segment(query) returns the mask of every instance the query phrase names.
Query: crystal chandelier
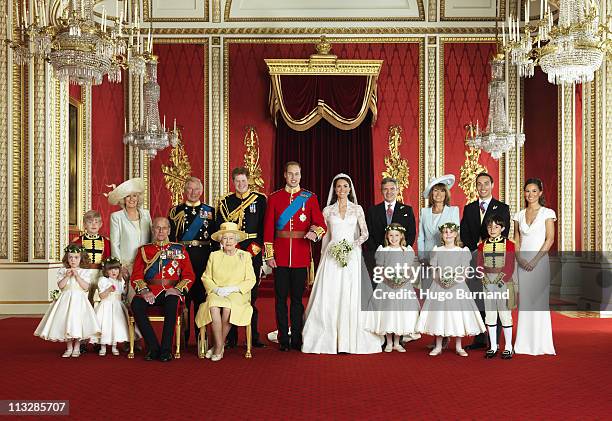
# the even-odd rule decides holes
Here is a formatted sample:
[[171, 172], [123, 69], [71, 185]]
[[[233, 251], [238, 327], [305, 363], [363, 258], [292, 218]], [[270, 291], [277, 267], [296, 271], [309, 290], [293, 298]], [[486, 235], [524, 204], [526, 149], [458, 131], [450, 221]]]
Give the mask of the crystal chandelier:
[[558, 24], [553, 27], [553, 17], [548, 2], [540, 0], [540, 21], [535, 25], [529, 25], [529, 0], [527, 0], [525, 6], [525, 24], [521, 32], [519, 19], [510, 16], [507, 23], [509, 36], [507, 44], [504, 32], [504, 48], [510, 58], [512, 64], [517, 66], [520, 77], [533, 77], [535, 65], [539, 65], [548, 76], [548, 82], [556, 84], [576, 84], [593, 81], [594, 72], [599, 69], [607, 53], [612, 52], [612, 41], [609, 36], [612, 32], [612, 16], [608, 16], [606, 25], [600, 24], [599, 9], [596, 0], [560, 0]]
[[174, 121], [174, 127], [172, 131], [167, 131], [165, 125], [165, 116], [163, 124], [161, 124], [158, 106], [160, 95], [160, 88], [157, 82], [157, 57], [148, 53], [146, 56], [146, 66], [145, 81], [143, 87], [144, 115], [144, 120], [131, 131], [126, 133], [123, 138], [124, 144], [133, 146], [145, 151], [146, 155], [151, 159], [155, 157], [158, 151], [162, 150], [171, 145], [176, 146], [179, 140], [178, 131], [176, 127], [176, 118]]
[[516, 147], [522, 147], [525, 140], [525, 136], [522, 132], [522, 126], [519, 134], [512, 131], [509, 125], [506, 110], [506, 83], [504, 77], [504, 70], [505, 64], [504, 53], [494, 55], [490, 63], [492, 78], [488, 85], [489, 110], [487, 126], [484, 132], [480, 132], [478, 120], [475, 127], [475, 131], [467, 142], [469, 146], [488, 152], [496, 161], [505, 153]]
[[127, 0], [124, 0], [124, 10], [120, 11], [118, 0], [116, 2], [117, 15], [112, 28], [108, 29], [106, 10], [102, 9], [101, 25], [93, 21], [93, 8], [94, 0], [70, 0], [60, 17], [52, 23], [47, 18], [47, 0], [33, 0], [34, 13], [27, 9], [25, 0], [21, 12], [17, 8], [16, 15], [18, 23], [18, 38], [5, 40], [13, 51], [15, 62], [19, 65], [27, 64], [34, 56], [50, 61], [58, 79], [81, 85], [100, 85], [105, 74], [111, 82], [121, 82], [121, 68], [127, 68], [135, 74], [144, 74], [143, 43], [140, 33], [140, 21], [137, 7], [132, 15], [134, 25], [127, 21]]

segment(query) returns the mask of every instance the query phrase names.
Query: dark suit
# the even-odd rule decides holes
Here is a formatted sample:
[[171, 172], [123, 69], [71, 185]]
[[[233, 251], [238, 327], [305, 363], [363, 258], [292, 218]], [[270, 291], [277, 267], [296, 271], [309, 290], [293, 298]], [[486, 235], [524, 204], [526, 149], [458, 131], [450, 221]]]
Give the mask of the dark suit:
[[[383, 202], [369, 208], [366, 217], [366, 221], [369, 233], [369, 237], [366, 243], [367, 248], [369, 253], [374, 253], [379, 245], [384, 245], [385, 229], [387, 227], [386, 208], [386, 204]], [[414, 214], [411, 206], [396, 201], [391, 222], [398, 223], [403, 226], [406, 230], [405, 236], [407, 245], [413, 246], [416, 235], [416, 227]]]
[[502, 233], [504, 237], [508, 238], [510, 227], [510, 211], [508, 205], [492, 197], [481, 222], [479, 204], [480, 200], [473, 201], [464, 207], [463, 216], [460, 225], [460, 237], [463, 244], [473, 252], [477, 249], [479, 241], [489, 238], [485, 222], [490, 215], [496, 214], [502, 217], [505, 223], [505, 227]]
[[[485, 222], [489, 216], [496, 214], [504, 220], [505, 226], [501, 234], [506, 238], [508, 238], [510, 227], [510, 211], [508, 205], [492, 197], [482, 219], [480, 213], [480, 199], [472, 202], [465, 206], [460, 225], [460, 238], [464, 245], [469, 248], [473, 255], [473, 266], [475, 266], [475, 253], [478, 247], [479, 242], [483, 241], [489, 237]], [[482, 291], [482, 284], [480, 279], [476, 278], [472, 278], [467, 281], [468, 287], [473, 291]], [[482, 317], [484, 322], [485, 316], [483, 299], [476, 299], [475, 301], [480, 311]], [[487, 333], [476, 335], [473, 343], [486, 343]], [[498, 344], [501, 329], [500, 327], [501, 323], [498, 323], [498, 332], [497, 330]]]

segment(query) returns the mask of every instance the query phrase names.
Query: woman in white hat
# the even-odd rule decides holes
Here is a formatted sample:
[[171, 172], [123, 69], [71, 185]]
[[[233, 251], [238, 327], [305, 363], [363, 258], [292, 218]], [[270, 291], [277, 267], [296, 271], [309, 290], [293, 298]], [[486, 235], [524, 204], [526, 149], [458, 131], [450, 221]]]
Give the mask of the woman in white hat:
[[208, 351], [205, 357], [217, 362], [223, 357], [225, 341], [231, 325], [240, 326], [246, 326], [250, 324], [253, 311], [250, 302], [250, 292], [256, 282], [250, 253], [236, 248], [237, 244], [246, 239], [246, 233], [240, 230], [237, 224], [230, 222], [226, 222], [220, 225], [220, 230], [211, 235], [212, 239], [221, 243], [221, 250], [211, 253], [202, 280], [207, 293], [207, 301], [201, 305], [195, 318], [196, 325], [200, 328], [212, 323], [212, 329], [214, 345]]
[[142, 245], [149, 243], [151, 238], [151, 217], [149, 211], [142, 207], [145, 187], [143, 179], [139, 178], [133, 178], [124, 182], [112, 190], [108, 195], [108, 200], [111, 205], [119, 205], [122, 209], [111, 214], [110, 219], [110, 229], [111, 255], [119, 259], [124, 264], [124, 270], [129, 274], [138, 249]]
[[[425, 264], [429, 264], [429, 255], [435, 246], [441, 246], [440, 232], [438, 227], [448, 222], [460, 225], [459, 210], [458, 206], [450, 206], [450, 189], [456, 180], [453, 174], [448, 174], [432, 179], [429, 183], [423, 193], [423, 197], [427, 200], [428, 206], [420, 210], [418, 241], [417, 239], [419, 260]], [[427, 280], [422, 280], [421, 287], [427, 290], [431, 285], [431, 279]]]

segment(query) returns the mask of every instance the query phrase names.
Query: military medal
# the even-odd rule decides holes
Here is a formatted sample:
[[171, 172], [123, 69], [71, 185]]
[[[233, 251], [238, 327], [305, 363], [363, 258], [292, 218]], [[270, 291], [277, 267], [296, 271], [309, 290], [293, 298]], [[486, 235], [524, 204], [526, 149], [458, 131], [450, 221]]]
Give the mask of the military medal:
[[199, 215], [201, 219], [206, 219], [207, 216], [206, 215], [207, 212], [203, 209], [200, 209]]
[[164, 260], [168, 258], [167, 252], [164, 250], [163, 250], [160, 255], [160, 258]]
[[203, 238], [206, 239], [207, 239], [209, 235], [207, 231], [206, 230], [203, 234]]
[[195, 214], [197, 213], [195, 208], [192, 208], [191, 214], [193, 215], [197, 215]]
[[299, 216], [299, 220], [302, 222], [305, 222], [307, 218], [305, 214], [303, 213]]
[[203, 222], [203, 226], [206, 228], [208, 228], [209, 224], [208, 220], [204, 220]]
[[256, 207], [255, 203], [252, 203], [249, 207], [250, 214], [251, 213], [256, 213]]

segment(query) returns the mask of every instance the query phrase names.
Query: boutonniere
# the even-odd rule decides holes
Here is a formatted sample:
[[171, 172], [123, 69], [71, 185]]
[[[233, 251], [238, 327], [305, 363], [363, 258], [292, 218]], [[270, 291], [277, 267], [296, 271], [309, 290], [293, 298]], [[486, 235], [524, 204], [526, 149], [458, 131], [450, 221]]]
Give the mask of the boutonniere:
[[494, 210], [497, 209], [498, 206], [496, 205], [494, 205], [492, 209]]

